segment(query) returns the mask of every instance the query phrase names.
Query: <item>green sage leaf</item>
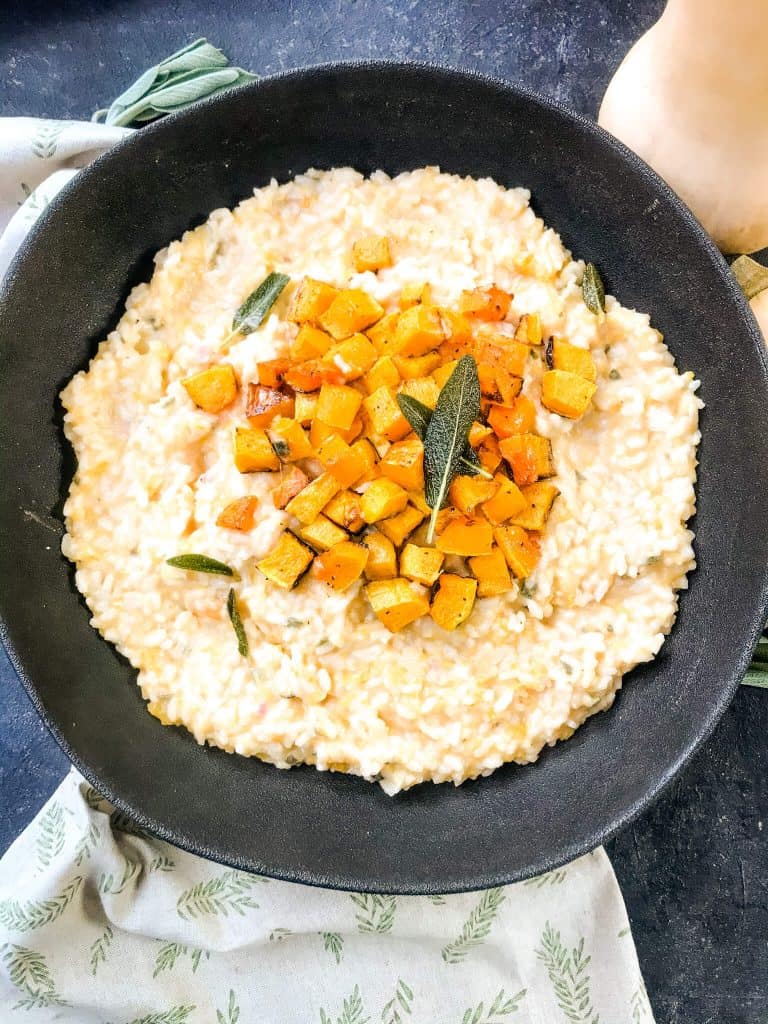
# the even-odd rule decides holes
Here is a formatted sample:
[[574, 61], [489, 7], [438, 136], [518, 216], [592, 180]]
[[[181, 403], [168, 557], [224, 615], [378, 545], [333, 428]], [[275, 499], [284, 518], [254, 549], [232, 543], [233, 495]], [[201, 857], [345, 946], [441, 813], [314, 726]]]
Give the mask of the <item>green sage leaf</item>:
[[605, 293], [603, 283], [598, 271], [593, 263], [587, 263], [582, 280], [582, 291], [584, 302], [593, 314], [599, 316], [605, 312]]
[[730, 267], [743, 293], [748, 301], [761, 292], [768, 289], [768, 268], [746, 255], [742, 255], [737, 258]]
[[[432, 414], [432, 410], [418, 399], [399, 392], [396, 397], [401, 411], [419, 438], [423, 443]], [[480, 475], [489, 480], [493, 479], [492, 475], [484, 469], [478, 455], [467, 442], [461, 457], [461, 471], [466, 475]]]
[[166, 560], [167, 564], [182, 570], [222, 575], [238, 579], [238, 574], [229, 566], [222, 562], [203, 554], [189, 553], [172, 557]]
[[477, 366], [473, 357], [465, 354], [459, 361], [440, 393], [424, 438], [425, 498], [432, 510], [427, 536], [428, 544], [433, 542], [437, 515], [445, 502], [452, 479], [458, 472], [467, 443], [468, 433], [480, 410], [480, 389]]
[[235, 314], [232, 325], [233, 332], [246, 335], [257, 329], [265, 320], [274, 304], [290, 280], [287, 275], [273, 272], [269, 274], [255, 290], [244, 301]]
[[248, 640], [242, 620], [238, 609], [236, 596], [234, 588], [230, 588], [227, 600], [227, 611], [237, 639], [238, 651], [242, 657], [247, 657], [249, 652], [249, 647]]

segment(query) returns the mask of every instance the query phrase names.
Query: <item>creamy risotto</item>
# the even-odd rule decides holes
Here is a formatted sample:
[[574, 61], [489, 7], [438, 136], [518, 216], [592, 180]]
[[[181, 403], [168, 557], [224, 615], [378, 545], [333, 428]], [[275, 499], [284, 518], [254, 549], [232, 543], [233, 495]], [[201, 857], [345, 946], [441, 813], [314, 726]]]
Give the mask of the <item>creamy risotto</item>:
[[[391, 178], [379, 171], [366, 179], [353, 170], [311, 171], [282, 186], [272, 182], [231, 211], [222, 209], [157, 255], [154, 276], [130, 294], [124, 315], [91, 363], [64, 389], [65, 427], [79, 465], [65, 508], [64, 554], [77, 565], [76, 582], [93, 613], [92, 624], [133, 663], [150, 713], [208, 743], [285, 767], [300, 763], [362, 775], [392, 794], [425, 780], [463, 782], [511, 761], [526, 763], [611, 703], [626, 671], [656, 656], [675, 619], [678, 593], [695, 563], [687, 521], [693, 513], [699, 407], [693, 374], [680, 372], [649, 318], [607, 297], [604, 314], [585, 303], [584, 268], [530, 209], [528, 192], [425, 168]], [[464, 351], [483, 390], [465, 456], [435, 524], [422, 489], [407, 473], [425, 474], [419, 437], [399, 415], [404, 393], [432, 410]], [[289, 278], [269, 309], [236, 331], [232, 317], [261, 281]], [[374, 312], [340, 324], [325, 308], [337, 295], [363, 297]], [[192, 553], [217, 560], [232, 576], [180, 568], [167, 560]], [[328, 296], [303, 318], [295, 313], [307, 279]], [[371, 458], [317, 497], [350, 452]], [[407, 342], [392, 347], [393, 331], [409, 309]], [[213, 367], [228, 380], [200, 376]]]

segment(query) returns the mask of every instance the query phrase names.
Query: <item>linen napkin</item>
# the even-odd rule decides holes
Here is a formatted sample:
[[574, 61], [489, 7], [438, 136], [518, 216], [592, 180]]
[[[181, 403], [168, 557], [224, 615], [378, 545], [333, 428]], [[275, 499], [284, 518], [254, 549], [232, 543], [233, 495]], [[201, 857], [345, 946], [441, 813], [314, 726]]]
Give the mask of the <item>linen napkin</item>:
[[[73, 771], [0, 862], [0, 1020], [81, 1024], [654, 1024], [623, 902], [608, 856], [601, 848], [557, 870], [522, 883], [456, 896], [409, 897], [337, 892], [267, 879], [213, 864], [145, 834]], [[31, 226], [57, 192], [82, 167], [131, 131], [90, 123], [13, 118], [0, 123], [0, 277]]]

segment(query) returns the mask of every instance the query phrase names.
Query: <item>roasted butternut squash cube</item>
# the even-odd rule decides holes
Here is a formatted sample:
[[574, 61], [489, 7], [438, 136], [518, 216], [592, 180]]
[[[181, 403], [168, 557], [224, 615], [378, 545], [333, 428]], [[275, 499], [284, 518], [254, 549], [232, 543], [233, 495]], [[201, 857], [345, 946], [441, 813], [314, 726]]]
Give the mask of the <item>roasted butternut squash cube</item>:
[[533, 346], [539, 346], [542, 342], [542, 329], [540, 316], [537, 312], [521, 315], [515, 334], [515, 340], [526, 345]]
[[378, 529], [399, 549], [406, 539], [423, 521], [426, 517], [425, 513], [410, 503], [400, 513], [378, 522]]
[[296, 586], [313, 560], [313, 552], [290, 532], [286, 531], [282, 533], [274, 549], [263, 559], [257, 563], [257, 568], [266, 578], [280, 587], [287, 590]]
[[523, 382], [522, 378], [514, 376], [502, 368], [497, 367], [495, 372], [497, 392], [500, 398], [501, 404], [512, 406], [517, 398], [521, 393]]
[[494, 528], [494, 538], [514, 576], [518, 579], [527, 579], [534, 570], [540, 558], [540, 544], [537, 534], [529, 533], [519, 526], [509, 525]]
[[454, 371], [459, 359], [453, 359], [436, 368], [433, 372], [432, 376], [438, 386], [441, 390]]
[[394, 340], [396, 327], [400, 314], [399, 312], [392, 312], [385, 315], [372, 326], [368, 328], [365, 332], [373, 344], [379, 354], [391, 354]]
[[269, 425], [277, 416], [284, 417], [293, 417], [295, 405], [293, 393], [283, 387], [273, 388], [254, 383], [248, 383], [246, 406], [246, 415], [251, 425], [255, 427], [263, 427]]
[[434, 371], [441, 364], [441, 358], [438, 352], [430, 352], [424, 355], [411, 357], [401, 356], [394, 356], [394, 363], [402, 379], [406, 381], [426, 377]]
[[356, 389], [343, 385], [324, 384], [321, 388], [316, 411], [316, 417], [329, 426], [343, 430], [348, 430], [352, 425], [362, 402], [362, 396]]
[[436, 537], [435, 545], [441, 552], [467, 557], [488, 554], [492, 551], [493, 533], [490, 523], [483, 521], [476, 521], [462, 518], [450, 520], [442, 531]]
[[424, 483], [423, 463], [424, 453], [422, 442], [416, 437], [394, 443], [390, 446], [381, 462], [379, 467], [381, 475], [393, 481], [401, 487], [408, 491], [423, 491]]
[[400, 381], [400, 375], [391, 355], [380, 356], [363, 378], [363, 383], [369, 395], [375, 392], [379, 387], [396, 388]]
[[392, 266], [392, 259], [390, 241], [387, 236], [371, 235], [360, 239], [353, 244], [352, 254], [354, 267], [357, 272], [375, 271]]
[[197, 406], [207, 412], [214, 414], [220, 412], [234, 401], [237, 395], [238, 387], [237, 378], [233, 369], [229, 364], [218, 364], [184, 379], [182, 383], [189, 396]]
[[391, 480], [382, 477], [373, 481], [362, 496], [362, 510], [365, 521], [370, 524], [394, 515], [402, 511], [408, 503], [408, 496], [406, 491]]
[[279, 468], [280, 462], [263, 428], [248, 427], [236, 427], [234, 434], [234, 460], [236, 468], [242, 473], [275, 470]]
[[469, 559], [469, 566], [478, 583], [477, 593], [479, 597], [488, 597], [500, 595], [512, 589], [512, 583], [504, 555], [499, 547], [494, 547], [489, 555], [476, 556]]
[[315, 417], [319, 395], [317, 393], [307, 394], [298, 392], [295, 396], [294, 418], [303, 426], [307, 426]]
[[510, 406], [493, 403], [487, 417], [488, 424], [499, 438], [504, 438], [533, 432], [535, 428], [536, 416], [536, 409], [533, 402], [526, 395], [519, 395]]
[[440, 394], [440, 389], [432, 376], [428, 376], [421, 378], [413, 379], [404, 381], [399, 390], [403, 393], [415, 398], [430, 408], [434, 409]]
[[244, 532], [250, 531], [253, 527], [255, 522], [255, 512], [258, 505], [258, 499], [254, 496], [245, 496], [234, 500], [225, 506], [217, 518], [216, 525], [223, 528]]
[[449, 524], [455, 521], [466, 522], [467, 517], [461, 512], [453, 506], [448, 506], [441, 509], [438, 513], [436, 520], [436, 532], [439, 534], [443, 532]]
[[393, 352], [401, 356], [420, 356], [438, 348], [445, 338], [440, 311], [435, 306], [416, 305], [402, 312], [397, 321], [392, 348]]
[[371, 442], [365, 438], [361, 438], [351, 443], [352, 450], [358, 454], [365, 468], [365, 472], [371, 471], [377, 462], [377, 454], [375, 449]]
[[303, 324], [300, 328], [296, 337], [291, 344], [290, 348], [291, 356], [294, 361], [302, 362], [319, 358], [325, 355], [333, 344], [333, 339], [327, 333], [308, 324]]
[[361, 542], [367, 547], [369, 553], [364, 572], [367, 579], [374, 580], [393, 578], [397, 576], [397, 559], [394, 544], [376, 529], [372, 529], [366, 533]]
[[535, 483], [538, 479], [552, 476], [554, 472], [551, 444], [547, 438], [529, 433], [525, 433], [504, 438], [498, 443], [501, 453], [511, 467], [515, 483], [519, 486]]
[[316, 558], [313, 567], [313, 575], [319, 580], [326, 583], [333, 589], [339, 591], [345, 590], [362, 576], [368, 557], [368, 550], [364, 545], [345, 540], [336, 544], [326, 552]]
[[431, 615], [436, 624], [447, 630], [454, 630], [469, 617], [473, 608], [478, 585], [475, 579], [448, 573], [442, 573], [438, 581], [438, 589], [432, 602]]
[[590, 350], [575, 346], [560, 338], [553, 338], [547, 345], [547, 364], [551, 370], [558, 370], [572, 373], [591, 382], [595, 382], [597, 377], [595, 364]]
[[494, 285], [488, 287], [462, 291], [459, 302], [459, 309], [462, 314], [490, 321], [500, 321], [505, 318], [509, 310], [512, 296]]
[[309, 483], [309, 477], [298, 466], [291, 466], [287, 468], [281, 468], [279, 485], [271, 491], [273, 503], [276, 508], [283, 509]]
[[319, 514], [310, 524], [300, 527], [298, 531], [300, 538], [309, 544], [317, 551], [324, 551], [343, 541], [348, 539], [347, 533], [323, 514]]
[[530, 530], [543, 530], [555, 500], [560, 493], [557, 487], [547, 481], [532, 484], [523, 488], [522, 493], [527, 503], [527, 507], [514, 515], [511, 520], [512, 523]]
[[384, 316], [384, 310], [374, 298], [361, 289], [344, 289], [338, 293], [328, 308], [319, 319], [320, 326], [337, 340], [344, 339], [373, 325]]
[[498, 473], [494, 478], [498, 486], [496, 493], [489, 499], [481, 504], [481, 510], [492, 525], [500, 525], [526, 509], [528, 504], [524, 495], [515, 483], [502, 473]]
[[419, 586], [406, 579], [396, 578], [371, 582], [365, 588], [367, 597], [374, 613], [390, 632], [398, 632], [418, 618], [429, 613], [430, 607], [426, 594]]
[[421, 547], [411, 543], [407, 543], [400, 554], [400, 576], [410, 579], [415, 582], [430, 586], [437, 580], [445, 557], [443, 553], [434, 548]]
[[310, 426], [310, 442], [315, 450], [319, 449], [328, 438], [337, 435], [349, 445], [356, 440], [363, 431], [363, 422], [360, 417], [356, 417], [351, 426], [346, 430], [331, 426], [323, 422], [319, 417], [315, 417]]
[[567, 418], [578, 419], [588, 410], [597, 385], [571, 372], [556, 369], [545, 372], [542, 379], [542, 404], [549, 410]]
[[339, 481], [330, 472], [325, 472], [312, 481], [294, 498], [286, 505], [286, 511], [297, 518], [304, 526], [309, 525], [322, 511], [328, 503], [341, 488]]
[[474, 343], [473, 348], [476, 360], [480, 363], [485, 363], [499, 370], [503, 370], [513, 376], [523, 378], [526, 369], [531, 348], [507, 337], [486, 329], [478, 333]]
[[400, 308], [404, 310], [420, 303], [431, 303], [431, 289], [429, 284], [415, 283], [410, 283], [405, 285], [401, 291], [399, 301]]
[[478, 457], [483, 468], [488, 472], [495, 473], [502, 461], [502, 457], [497, 438], [493, 434], [484, 439], [477, 450]]
[[440, 310], [446, 342], [457, 349], [459, 353], [451, 358], [459, 358], [463, 353], [462, 348], [472, 342], [475, 326], [472, 320], [463, 314], [453, 310], [442, 308]]
[[470, 428], [468, 439], [469, 443], [472, 448], [477, 448], [487, 437], [493, 433], [491, 428], [477, 421], [475, 421]]
[[343, 490], [333, 497], [325, 508], [325, 515], [332, 521], [351, 533], [357, 533], [364, 527], [365, 523], [362, 512], [362, 500], [360, 495], [350, 490]]
[[431, 514], [431, 509], [426, 500], [423, 490], [418, 490], [416, 491], [409, 492], [409, 502], [413, 505], [426, 517]]
[[337, 434], [333, 434], [322, 442], [317, 451], [317, 457], [323, 465], [339, 482], [343, 487], [350, 487], [360, 479], [370, 467], [370, 457], [365, 448], [353, 448]]
[[267, 434], [275, 452], [283, 463], [313, 457], [315, 453], [306, 432], [294, 418], [276, 417], [266, 429]]
[[359, 379], [373, 366], [377, 359], [377, 351], [365, 334], [357, 333], [338, 343], [331, 348], [324, 357], [325, 361], [333, 364], [341, 373], [345, 381], [351, 381]]
[[270, 360], [258, 362], [256, 365], [258, 383], [266, 387], [273, 388], [280, 388], [283, 382], [283, 376], [285, 372], [291, 365], [290, 360], [283, 358], [278, 358]]
[[370, 434], [382, 436], [390, 441], [396, 441], [406, 436], [412, 430], [408, 421], [402, 413], [392, 391], [386, 387], [381, 387], [363, 400], [362, 404], [371, 426]]
[[332, 285], [306, 276], [300, 283], [287, 315], [287, 319], [296, 323], [317, 323], [320, 317], [329, 307], [340, 291]]
[[499, 484], [494, 480], [489, 481], [480, 476], [457, 475], [451, 483], [449, 490], [449, 497], [452, 504], [466, 516], [470, 517], [478, 506], [493, 497], [498, 489]]

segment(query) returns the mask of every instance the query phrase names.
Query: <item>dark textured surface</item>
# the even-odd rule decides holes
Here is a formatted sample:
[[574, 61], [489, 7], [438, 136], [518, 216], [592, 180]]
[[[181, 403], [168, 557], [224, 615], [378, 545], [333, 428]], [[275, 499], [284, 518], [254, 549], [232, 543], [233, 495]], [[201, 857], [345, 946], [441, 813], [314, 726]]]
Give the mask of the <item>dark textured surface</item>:
[[[272, 4], [222, 3], [213, 8], [199, 0], [164, 5], [143, 0], [136, 3], [83, 3], [78, 5], [6, 4], [0, 12], [0, 113], [84, 117], [124, 87], [143, 67], [198, 34], [206, 34], [246, 68], [268, 71], [336, 57], [379, 56], [432, 59], [497, 73], [593, 115], [611, 71], [629, 45], [654, 19], [662, 3], [532, 2], [423, 4]], [[768, 808], [768, 700], [762, 691], [741, 691], [714, 735], [683, 776], [643, 818], [608, 846], [625, 893], [640, 956], [659, 1022], [686, 1024], [760, 1022], [768, 1015], [768, 861], [762, 822]], [[4, 699], [0, 705], [0, 845], [5, 846], [39, 807], [65, 769], [65, 760], [43, 729], [6, 662], [1, 663]]]

